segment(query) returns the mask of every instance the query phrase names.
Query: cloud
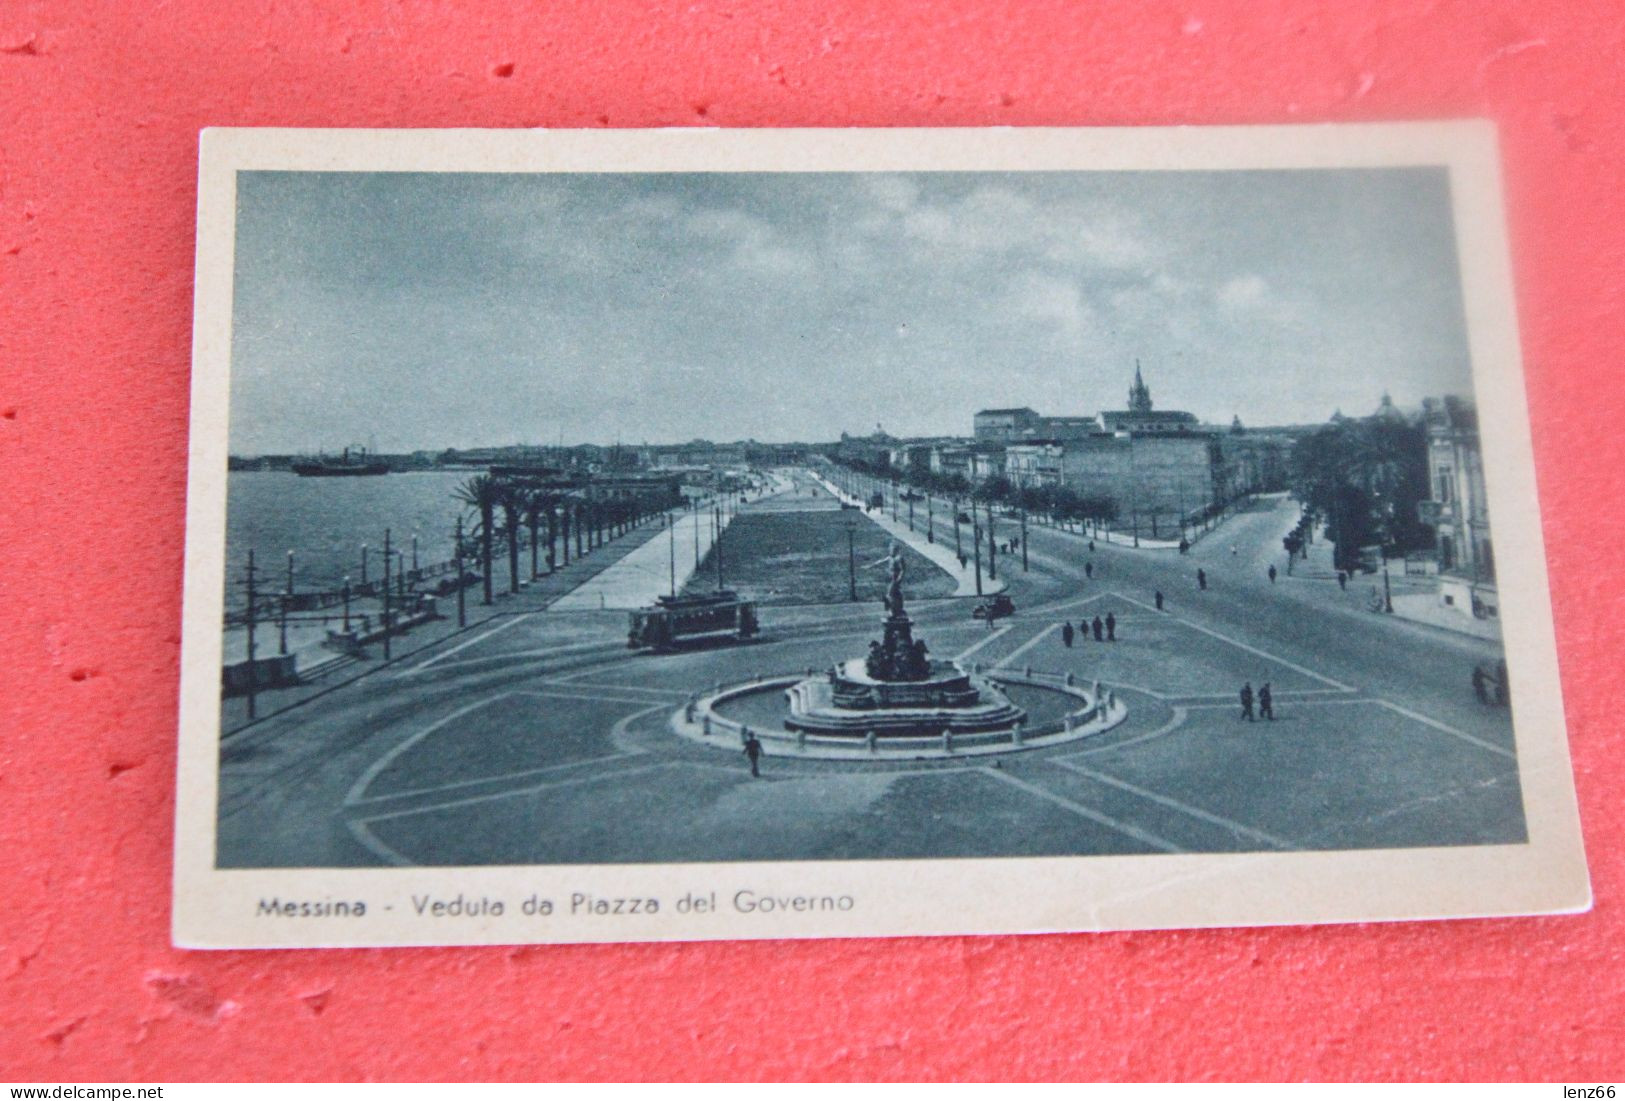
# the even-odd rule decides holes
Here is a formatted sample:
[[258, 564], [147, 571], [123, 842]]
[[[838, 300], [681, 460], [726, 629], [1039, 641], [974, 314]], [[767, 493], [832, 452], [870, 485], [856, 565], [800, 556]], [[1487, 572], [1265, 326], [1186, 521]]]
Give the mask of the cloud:
[[1016, 274], [1009, 283], [1006, 294], [1007, 309], [1011, 316], [1051, 328], [1069, 348], [1078, 349], [1099, 327], [1095, 312], [1085, 299], [1081, 289], [1075, 281], [1034, 270], [1025, 270]]
[[1248, 274], [1227, 280], [1218, 289], [1215, 295], [1217, 302], [1224, 308], [1237, 311], [1250, 309], [1263, 305], [1267, 300], [1270, 288], [1263, 278], [1254, 274]]
[[698, 212], [688, 219], [686, 229], [694, 236], [717, 243], [729, 251], [729, 260], [735, 267], [756, 275], [775, 277], [812, 276], [816, 266], [809, 252], [793, 245], [767, 221], [754, 215], [734, 209], [712, 209]]
[[920, 186], [907, 176], [892, 174], [868, 175], [863, 177], [863, 189], [874, 203], [883, 210], [892, 213], [904, 213], [914, 206], [920, 195]]

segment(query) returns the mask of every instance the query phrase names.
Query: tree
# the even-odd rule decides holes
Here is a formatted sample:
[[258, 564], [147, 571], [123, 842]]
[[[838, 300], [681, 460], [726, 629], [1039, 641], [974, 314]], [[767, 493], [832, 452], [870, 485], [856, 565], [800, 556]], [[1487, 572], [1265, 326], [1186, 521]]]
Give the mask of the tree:
[[975, 497], [985, 502], [1004, 502], [1012, 495], [1013, 488], [1008, 478], [1003, 475], [994, 475], [983, 482], [975, 491]]
[[510, 593], [517, 593], [519, 589], [519, 538], [522, 515], [525, 507], [524, 490], [512, 484], [504, 483], [500, 486], [497, 502], [503, 513], [503, 526], [507, 544], [510, 582]]
[[555, 518], [554, 514], [556, 495], [551, 491], [540, 488], [530, 488], [523, 491], [523, 501], [525, 520], [529, 531], [531, 554], [531, 576], [533, 580], [540, 576], [538, 555], [540, 542], [539, 533], [542, 517], [546, 517], [548, 532], [547, 552], [549, 573], [554, 569], [554, 554]]
[[495, 513], [501, 496], [501, 486], [490, 474], [481, 474], [468, 479], [454, 494], [455, 498], [477, 510], [480, 517], [477, 532], [480, 545], [483, 603], [489, 605], [493, 602], [492, 577], [494, 543]]
[[1361, 566], [1361, 548], [1378, 542], [1395, 554], [1431, 543], [1431, 535], [1419, 519], [1418, 504], [1429, 496], [1425, 433], [1422, 427], [1384, 418], [1334, 421], [1300, 440], [1292, 452], [1290, 485], [1299, 501], [1326, 520], [1328, 536], [1334, 544], [1334, 563], [1338, 569], [1353, 571]]

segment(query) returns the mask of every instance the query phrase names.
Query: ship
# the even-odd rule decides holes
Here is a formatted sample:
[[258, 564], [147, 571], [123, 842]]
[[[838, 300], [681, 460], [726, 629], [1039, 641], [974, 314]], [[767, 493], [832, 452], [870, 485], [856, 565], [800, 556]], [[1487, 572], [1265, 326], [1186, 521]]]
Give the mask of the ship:
[[369, 458], [365, 449], [358, 447], [346, 447], [340, 457], [321, 455], [313, 459], [300, 460], [291, 464], [292, 471], [301, 477], [332, 477], [375, 476], [389, 473], [389, 466], [383, 462]]

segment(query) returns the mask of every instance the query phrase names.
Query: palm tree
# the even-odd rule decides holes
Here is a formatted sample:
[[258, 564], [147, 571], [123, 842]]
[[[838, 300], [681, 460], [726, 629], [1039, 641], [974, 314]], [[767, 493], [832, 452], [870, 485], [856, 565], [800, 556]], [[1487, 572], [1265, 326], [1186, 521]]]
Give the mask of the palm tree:
[[544, 490], [537, 488], [524, 490], [523, 499], [525, 519], [529, 531], [531, 558], [531, 580], [540, 578], [539, 565], [539, 531], [541, 516], [544, 510], [550, 508], [549, 496]]
[[454, 493], [455, 498], [478, 511], [480, 518], [478, 532], [480, 547], [483, 596], [483, 603], [489, 605], [493, 603], [492, 581], [493, 547], [495, 522], [494, 517], [501, 493], [501, 485], [490, 474], [481, 474], [470, 478]]
[[519, 589], [519, 537], [522, 515], [525, 505], [523, 489], [511, 484], [503, 484], [500, 489], [497, 503], [502, 508], [508, 555], [510, 582], [510, 593], [517, 593]]
[[557, 552], [559, 529], [561, 495], [555, 492], [544, 493], [544, 504], [547, 526], [547, 562], [549, 576], [558, 568]]

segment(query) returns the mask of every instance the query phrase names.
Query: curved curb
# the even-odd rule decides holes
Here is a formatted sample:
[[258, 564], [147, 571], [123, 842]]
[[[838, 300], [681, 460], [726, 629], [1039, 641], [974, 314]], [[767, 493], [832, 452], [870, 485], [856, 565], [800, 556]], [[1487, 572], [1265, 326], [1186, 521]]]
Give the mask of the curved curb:
[[1048, 748], [1104, 733], [1122, 723], [1129, 713], [1125, 703], [1110, 689], [1095, 682], [1086, 687], [1073, 681], [1069, 675], [1030, 671], [997, 670], [980, 673], [990, 679], [1049, 690], [1075, 697], [1081, 703], [1060, 721], [1030, 729], [1021, 724], [993, 732], [932, 737], [892, 737], [863, 740], [749, 726], [716, 713], [717, 705], [738, 697], [784, 689], [816, 675], [816, 671], [760, 676], [731, 685], [717, 684], [710, 692], [696, 695], [673, 713], [668, 725], [673, 733], [690, 741], [716, 749], [739, 752], [749, 731], [757, 736], [765, 756], [793, 759], [854, 761], [882, 761], [965, 758]]

